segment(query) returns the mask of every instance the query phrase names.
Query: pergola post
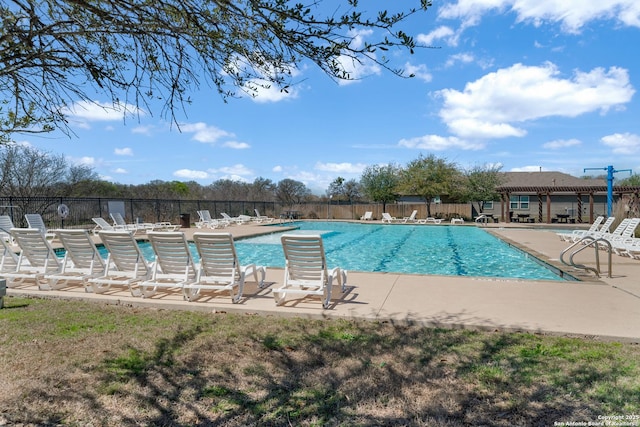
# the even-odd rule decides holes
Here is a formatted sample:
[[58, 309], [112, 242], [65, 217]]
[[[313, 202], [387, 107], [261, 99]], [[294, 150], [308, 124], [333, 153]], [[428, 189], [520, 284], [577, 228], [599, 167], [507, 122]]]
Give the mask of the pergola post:
[[538, 223], [542, 223], [543, 221], [543, 206], [542, 193], [538, 193], [537, 195], [538, 199]]
[[582, 200], [581, 196], [583, 196], [579, 193], [577, 193], [577, 200], [578, 212], [577, 221], [578, 223], [582, 223]]
[[547, 209], [547, 224], [550, 224], [551, 222], [551, 193], [549, 192], [546, 193]]

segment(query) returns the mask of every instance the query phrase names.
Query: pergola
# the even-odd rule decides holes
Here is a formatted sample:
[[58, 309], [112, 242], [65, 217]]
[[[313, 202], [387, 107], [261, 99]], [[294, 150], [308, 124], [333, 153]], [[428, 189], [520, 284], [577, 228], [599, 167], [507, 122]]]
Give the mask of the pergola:
[[[543, 215], [545, 203], [546, 203], [546, 222], [551, 224], [551, 195], [575, 195], [577, 203], [577, 216], [576, 220], [579, 224], [583, 222], [582, 213], [583, 195], [589, 195], [589, 223], [594, 222], [594, 194], [602, 195], [606, 196], [608, 190], [606, 185], [603, 186], [503, 186], [496, 188], [501, 197], [501, 220], [505, 222], [510, 222], [509, 207], [510, 195], [514, 193], [525, 194], [536, 194], [538, 198], [538, 222], [543, 222], [544, 217]], [[637, 202], [640, 198], [640, 187], [630, 186], [613, 186], [613, 192], [615, 196], [630, 195]]]

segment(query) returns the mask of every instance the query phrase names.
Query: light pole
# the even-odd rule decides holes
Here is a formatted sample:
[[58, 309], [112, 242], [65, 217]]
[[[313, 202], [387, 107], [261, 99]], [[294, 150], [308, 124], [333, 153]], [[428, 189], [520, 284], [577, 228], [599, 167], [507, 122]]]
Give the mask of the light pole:
[[333, 195], [330, 195], [329, 197], [328, 204], [327, 215], [327, 219], [330, 219], [331, 217], [331, 204]]

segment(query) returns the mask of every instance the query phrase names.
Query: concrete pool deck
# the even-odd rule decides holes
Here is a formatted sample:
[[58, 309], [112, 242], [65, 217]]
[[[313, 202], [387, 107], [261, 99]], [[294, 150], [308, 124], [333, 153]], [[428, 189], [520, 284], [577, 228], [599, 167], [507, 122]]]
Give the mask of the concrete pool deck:
[[[333, 305], [325, 311], [317, 299], [287, 300], [286, 305], [277, 307], [270, 290], [281, 285], [283, 278], [283, 269], [267, 268], [266, 287], [260, 290], [250, 281], [245, 287], [245, 299], [238, 304], [233, 304], [227, 294], [206, 295], [194, 302], [185, 302], [179, 292], [159, 292], [156, 296], [144, 299], [131, 296], [128, 291], [116, 287], [104, 294], [85, 293], [82, 287], [74, 286], [58, 291], [42, 291], [30, 284], [8, 289], [6, 294], [16, 296], [37, 296], [63, 298], [164, 309], [196, 310], [210, 312], [289, 316], [303, 316], [311, 318], [357, 318], [381, 321], [412, 322], [434, 327], [516, 331], [586, 337], [640, 343], [640, 260], [612, 255], [612, 278], [607, 277], [607, 256], [600, 251], [602, 276], [599, 280], [592, 273], [583, 274], [562, 265], [558, 258], [568, 243], [560, 241], [554, 231], [497, 224], [490, 224], [486, 229], [548, 263], [579, 277], [582, 281], [532, 281], [524, 280], [350, 272], [346, 294], [341, 294], [336, 287], [333, 292]], [[237, 238], [273, 232], [273, 228], [246, 223], [211, 232], [229, 231]], [[575, 257], [576, 262], [595, 267], [594, 251], [584, 251]], [[190, 238], [198, 228], [182, 229]]]

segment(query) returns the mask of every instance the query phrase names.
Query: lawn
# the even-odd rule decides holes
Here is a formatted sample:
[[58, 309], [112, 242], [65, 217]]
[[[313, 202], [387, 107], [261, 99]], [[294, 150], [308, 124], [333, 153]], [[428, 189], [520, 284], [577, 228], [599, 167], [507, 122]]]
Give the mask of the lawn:
[[156, 310], [51, 299], [6, 298], [4, 309], [0, 310], [0, 425], [136, 426], [143, 425], [244, 426], [248, 425], [363, 426], [377, 425], [446, 426], [546, 426], [603, 421], [604, 417], [626, 417], [626, 425], [640, 425], [640, 376], [640, 345], [531, 334], [424, 328], [420, 326], [384, 322], [308, 319]]

